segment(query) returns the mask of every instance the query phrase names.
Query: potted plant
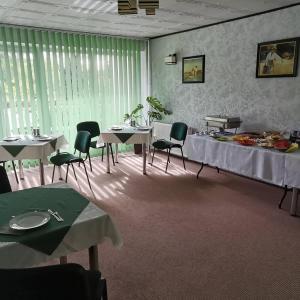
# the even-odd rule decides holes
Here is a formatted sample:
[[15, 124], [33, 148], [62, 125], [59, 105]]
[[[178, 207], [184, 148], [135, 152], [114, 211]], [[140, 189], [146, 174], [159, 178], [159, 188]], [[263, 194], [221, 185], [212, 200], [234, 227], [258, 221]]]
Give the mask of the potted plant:
[[138, 104], [134, 110], [133, 108], [133, 110], [129, 115], [127, 112], [124, 116], [124, 120], [126, 123], [126, 121], [130, 122], [130, 125], [134, 127], [136, 126], [136, 120], [142, 116], [138, 113], [144, 108], [142, 104]]
[[[150, 126], [153, 121], [156, 120], [162, 120], [165, 114], [166, 115], [170, 115], [171, 111], [167, 110], [163, 105], [157, 98], [152, 96], [147, 96], [146, 100], [149, 105], [149, 109], [147, 112], [147, 119], [145, 119], [146, 124]], [[124, 120], [125, 122], [129, 122], [131, 126], [136, 126], [136, 122], [141, 116], [140, 112], [145, 107], [141, 104], [138, 104], [129, 115], [127, 112], [124, 116]], [[134, 147], [135, 154], [139, 154], [142, 153], [142, 145], [140, 144], [135, 144]]]
[[147, 113], [148, 117], [148, 124], [151, 125], [151, 123], [155, 120], [162, 120], [165, 114], [166, 115], [170, 115], [171, 113], [171, 111], [167, 110], [163, 105], [157, 98], [152, 96], [148, 96], [146, 99], [146, 100], [149, 105], [149, 109]]
[[[126, 113], [124, 116], [124, 120], [125, 122], [129, 122], [130, 126], [131, 126], [135, 127], [137, 119], [141, 117], [140, 111], [144, 108], [142, 104], [138, 104], [132, 111], [129, 115], [129, 113]], [[134, 144], [134, 150], [135, 154], [141, 154], [142, 152], [142, 145], [140, 144]]]

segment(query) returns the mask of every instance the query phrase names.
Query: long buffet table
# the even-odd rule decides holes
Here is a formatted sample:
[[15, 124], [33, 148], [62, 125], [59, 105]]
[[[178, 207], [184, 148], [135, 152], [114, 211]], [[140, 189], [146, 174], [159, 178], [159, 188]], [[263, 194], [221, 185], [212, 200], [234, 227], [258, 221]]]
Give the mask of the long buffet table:
[[248, 177], [260, 180], [283, 187], [288, 186], [293, 188], [293, 194], [290, 212], [292, 215], [296, 215], [296, 208], [298, 192], [300, 188], [300, 152], [289, 153], [285, 153], [270, 149], [266, 149], [259, 147], [249, 147], [240, 145], [236, 142], [222, 142], [214, 139], [208, 136], [189, 135], [186, 140], [187, 156], [191, 160], [226, 170]]

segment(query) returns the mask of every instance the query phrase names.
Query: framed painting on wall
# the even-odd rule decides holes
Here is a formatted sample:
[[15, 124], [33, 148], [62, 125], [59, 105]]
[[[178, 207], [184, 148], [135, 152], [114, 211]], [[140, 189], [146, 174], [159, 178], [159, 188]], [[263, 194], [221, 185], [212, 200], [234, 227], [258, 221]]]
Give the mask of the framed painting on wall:
[[205, 55], [198, 55], [200, 56], [196, 56], [186, 57], [182, 58], [182, 83], [204, 83], [205, 75]]
[[292, 38], [288, 39], [266, 42], [258, 44], [257, 52], [257, 56], [256, 77], [259, 78], [282, 77], [293, 77], [297, 76], [298, 55], [299, 49], [299, 38]]

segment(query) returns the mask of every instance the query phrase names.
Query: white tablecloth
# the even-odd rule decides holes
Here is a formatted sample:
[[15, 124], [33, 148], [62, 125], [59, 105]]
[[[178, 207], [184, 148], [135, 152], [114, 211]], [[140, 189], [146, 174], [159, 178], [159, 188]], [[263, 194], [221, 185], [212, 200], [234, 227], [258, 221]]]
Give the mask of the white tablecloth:
[[[14, 141], [12, 142], [0, 141], [0, 161], [16, 160], [31, 159], [40, 159], [44, 164], [48, 163], [48, 156], [57, 150], [60, 149], [68, 144], [63, 134], [55, 134], [57, 135], [52, 135], [53, 139], [49, 141], [39, 141], [31, 136], [26, 135], [24, 136], [20, 136], [20, 140]], [[11, 147], [17, 147], [24, 146], [17, 155], [13, 155], [5, 148], [6, 146]]]
[[[11, 242], [0, 242], [0, 268], [20, 268], [29, 267], [63, 256], [67, 256], [68, 254], [82, 250], [98, 244], [102, 242], [106, 239], [110, 239], [113, 245], [120, 248], [122, 244], [122, 240], [116, 228], [109, 215], [92, 203], [90, 202], [86, 208], [81, 213], [72, 225], [62, 241], [56, 249], [51, 255], [48, 255], [19, 243]], [[45, 186], [47, 188], [51, 187], [56, 188], [66, 188], [70, 186], [63, 184], [54, 184]]]
[[252, 178], [258, 179], [270, 183], [281, 186], [287, 185], [292, 187], [296, 187], [300, 188], [300, 152], [290, 153], [282, 153], [274, 150], [270, 150], [258, 147], [248, 147], [240, 145], [235, 142], [221, 142], [207, 136], [188, 135], [186, 142], [188, 157], [191, 160], [211, 165], [226, 170]]
[[149, 144], [151, 141], [151, 134], [152, 130], [150, 129], [146, 131], [142, 131], [135, 128], [130, 127], [126, 127], [121, 130], [106, 130], [102, 132], [101, 133], [98, 143], [100, 144], [104, 142], [105, 143], [112, 143], [119, 144], [117, 143], [132, 144]]

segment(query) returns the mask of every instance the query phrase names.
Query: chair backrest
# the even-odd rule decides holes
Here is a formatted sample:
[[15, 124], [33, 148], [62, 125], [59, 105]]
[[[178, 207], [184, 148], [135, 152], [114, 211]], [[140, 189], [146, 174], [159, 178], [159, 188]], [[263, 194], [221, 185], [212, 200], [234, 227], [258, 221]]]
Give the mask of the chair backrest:
[[67, 264], [47, 266], [31, 268], [15, 269], [0, 269], [0, 281], [1, 299], [22, 300], [54, 300], [78, 299], [93, 300], [100, 299], [103, 292], [103, 288], [101, 280], [101, 273], [97, 271], [91, 271], [85, 270], [81, 265], [71, 263], [73, 264]]
[[86, 131], [90, 132], [91, 136], [91, 138], [98, 137], [100, 134], [100, 129], [99, 124], [95, 121], [85, 121], [87, 122], [82, 122], [77, 124], [77, 131]]
[[78, 131], [77, 134], [74, 147], [77, 150], [82, 153], [89, 153], [89, 151], [91, 140], [91, 136], [90, 132], [86, 131]]
[[186, 138], [188, 127], [185, 123], [180, 122], [176, 122], [172, 124], [170, 135], [170, 138], [173, 138], [179, 141], [183, 141], [184, 142]]
[[9, 192], [13, 191], [11, 189], [10, 183], [5, 169], [3, 166], [0, 166], [0, 194]]

